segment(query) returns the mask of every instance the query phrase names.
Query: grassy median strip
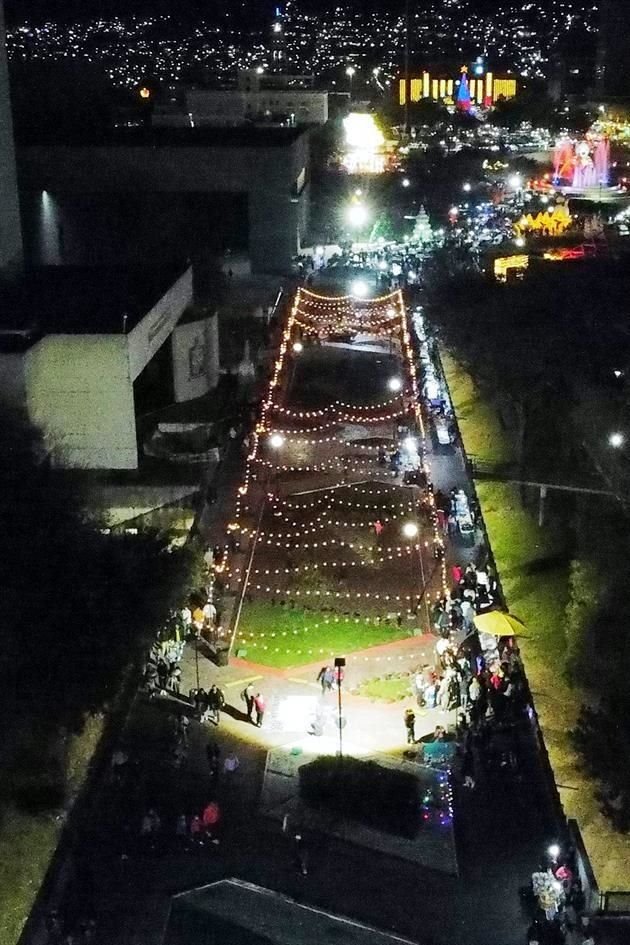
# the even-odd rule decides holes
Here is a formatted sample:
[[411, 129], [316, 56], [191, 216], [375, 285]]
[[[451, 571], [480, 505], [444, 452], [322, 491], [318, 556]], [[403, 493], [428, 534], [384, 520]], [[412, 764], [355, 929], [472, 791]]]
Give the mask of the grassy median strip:
[[376, 622], [373, 618], [293, 607], [259, 600], [248, 602], [243, 609], [236, 641], [236, 654], [244, 656], [253, 662], [280, 668], [303, 665], [320, 660], [327, 662], [333, 657], [379, 644], [392, 642], [410, 635], [394, 623]]
[[[520, 641], [526, 669], [556, 780], [566, 814], [577, 820], [601, 890], [630, 890], [630, 837], [615, 832], [601, 813], [595, 793], [597, 785], [582, 769], [568, 734], [575, 727], [581, 706], [586, 697], [582, 691], [569, 685], [564, 674], [566, 643], [564, 630], [565, 610], [568, 594], [568, 569], [562, 532], [551, 524], [539, 529], [535, 516], [522, 507], [517, 487], [505, 483], [477, 482], [476, 486], [489, 537], [510, 611], [525, 623], [528, 632]], [[469, 375], [449, 356], [443, 356], [443, 363], [466, 451], [484, 461], [495, 463], [510, 461], [512, 452], [509, 441], [490, 405], [484, 401]]]

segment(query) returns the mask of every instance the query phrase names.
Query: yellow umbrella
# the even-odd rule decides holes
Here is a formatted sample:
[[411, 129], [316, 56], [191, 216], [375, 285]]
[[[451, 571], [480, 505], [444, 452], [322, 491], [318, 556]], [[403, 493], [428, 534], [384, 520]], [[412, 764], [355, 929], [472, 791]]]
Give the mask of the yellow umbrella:
[[511, 614], [495, 610], [474, 616], [474, 623], [477, 630], [481, 633], [486, 633], [496, 637], [507, 636], [523, 636], [526, 630], [524, 624], [517, 618]]

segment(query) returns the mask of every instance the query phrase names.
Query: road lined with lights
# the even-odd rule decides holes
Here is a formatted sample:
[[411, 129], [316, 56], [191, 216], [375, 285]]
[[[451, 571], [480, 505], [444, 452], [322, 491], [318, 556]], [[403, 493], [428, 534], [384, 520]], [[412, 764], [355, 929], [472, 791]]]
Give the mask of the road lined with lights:
[[[274, 369], [253, 436], [229, 534], [232, 543], [244, 538], [251, 550], [248, 564], [230, 563], [228, 551], [220, 567], [225, 580], [240, 593], [270, 595], [285, 601], [317, 597], [368, 604], [370, 616], [395, 602], [413, 610], [423, 599], [425, 614], [415, 618], [425, 624], [431, 593], [442, 594], [446, 587], [443, 538], [439, 530], [430, 486], [420, 506], [421, 488], [402, 484], [388, 467], [393, 462], [419, 470], [426, 483], [427, 470], [423, 467], [424, 429], [415, 364], [402, 294], [398, 291], [377, 298], [333, 297], [299, 288], [288, 317]], [[362, 337], [378, 343], [386, 330], [394, 334], [397, 372], [385, 380], [390, 397], [371, 404], [331, 398], [329, 404], [311, 409], [292, 405], [292, 389], [299, 385], [301, 359], [327, 361], [327, 339], [350, 321]], [[328, 574], [345, 583], [361, 571], [370, 582], [343, 588], [299, 586], [294, 580], [305, 575]], [[353, 424], [370, 424], [370, 443], [358, 442]], [[244, 606], [241, 630], [236, 626], [235, 639], [242, 632], [253, 646]], [[322, 333], [324, 344], [313, 344], [302, 323]], [[412, 584], [411, 593], [394, 593], [390, 582]], [[354, 529], [373, 532], [371, 545], [352, 534]], [[412, 563], [411, 577], [398, 573], [402, 560]], [[322, 426], [335, 429], [329, 436], [313, 436]], [[374, 529], [388, 529], [387, 539], [381, 543]], [[286, 527], [279, 531], [272, 524], [280, 514]], [[356, 519], [356, 510], [371, 511], [373, 516]], [[361, 355], [361, 343], [348, 346]], [[405, 430], [400, 439], [396, 429], [401, 425]], [[330, 426], [317, 422], [330, 417]]]

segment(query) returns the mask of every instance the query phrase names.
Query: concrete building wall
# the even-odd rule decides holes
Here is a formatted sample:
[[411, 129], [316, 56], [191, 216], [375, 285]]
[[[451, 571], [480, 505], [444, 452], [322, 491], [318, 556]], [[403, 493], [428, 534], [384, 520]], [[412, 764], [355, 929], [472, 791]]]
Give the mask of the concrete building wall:
[[183, 402], [203, 396], [217, 386], [219, 379], [219, 344], [218, 317], [213, 317], [177, 326], [172, 337], [173, 373], [175, 402]]
[[[294, 89], [265, 89], [247, 90], [240, 89], [223, 91], [203, 90], [189, 90], [186, 95], [186, 111], [196, 125], [210, 124], [221, 125], [239, 124], [245, 118], [257, 119], [267, 115], [291, 120], [293, 124], [325, 124], [328, 119], [328, 100], [327, 93], [310, 90]], [[163, 116], [166, 123], [167, 116]]]
[[192, 268], [188, 268], [159, 301], [135, 327], [125, 337], [128, 345], [129, 377], [134, 381], [172, 333], [184, 311], [192, 303], [193, 295]]
[[[306, 133], [285, 146], [267, 147], [108, 146], [103, 147], [36, 146], [21, 148], [18, 153], [21, 189], [30, 196], [37, 215], [37, 197], [44, 191], [68, 205], [73, 196], [80, 199], [87, 194], [152, 194], [158, 211], [160, 194], [234, 193], [247, 195], [249, 223], [249, 253], [254, 271], [284, 273], [290, 270], [292, 256], [298, 251], [299, 233], [306, 229], [308, 217], [309, 137]], [[172, 245], [173, 255], [181, 253], [181, 245]], [[219, 229], [222, 221], [218, 218], [215, 225]], [[65, 263], [74, 261], [64, 256]]]
[[15, 157], [6, 46], [3, 0], [0, 0], [0, 271], [20, 267], [22, 260], [22, 245], [20, 212], [17, 185]]
[[130, 376], [126, 335], [52, 335], [44, 338], [28, 351], [25, 358], [26, 394], [29, 415], [34, 423], [42, 428], [54, 463], [61, 466], [89, 468], [135, 469], [138, 461], [132, 380]]
[[202, 245], [218, 256], [228, 248], [233, 252], [246, 253], [248, 246], [248, 199], [246, 194], [168, 193], [152, 194], [127, 192], [77, 195], [45, 192], [23, 192], [22, 207], [26, 258], [35, 265], [73, 265], [86, 266], [119, 265], [145, 265], [149, 259], [153, 264], [170, 263], [197, 252]]

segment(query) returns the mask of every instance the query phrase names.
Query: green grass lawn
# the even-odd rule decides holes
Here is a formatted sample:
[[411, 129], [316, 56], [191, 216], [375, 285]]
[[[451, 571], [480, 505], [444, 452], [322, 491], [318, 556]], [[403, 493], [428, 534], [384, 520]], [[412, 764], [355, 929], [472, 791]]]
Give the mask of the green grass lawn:
[[551, 525], [540, 529], [533, 515], [521, 506], [517, 488], [506, 484], [479, 482], [477, 489], [489, 537], [510, 611], [525, 623], [529, 631], [525, 649], [535, 651], [562, 670], [565, 655], [564, 614], [567, 598], [568, 565], [565, 556], [565, 545], [563, 533]]
[[[601, 813], [595, 794], [597, 786], [584, 770], [571, 742], [569, 733], [575, 725], [586, 694], [569, 685], [564, 675], [565, 640], [564, 613], [568, 592], [568, 563], [564, 558], [563, 534], [551, 525], [539, 528], [534, 515], [522, 508], [517, 488], [503, 483], [477, 482], [476, 486], [489, 537], [509, 608], [527, 627], [527, 634], [519, 641], [527, 674], [565, 813], [577, 821], [601, 890], [630, 890], [630, 837], [615, 832]], [[490, 462], [510, 461], [509, 444], [491, 407], [482, 401], [470, 378], [451, 358], [442, 357], [466, 450]]]
[[513, 458], [513, 451], [509, 439], [500, 423], [495, 410], [482, 397], [469, 374], [446, 352], [442, 350], [441, 355], [443, 366], [461, 433], [466, 446], [467, 454], [485, 462], [500, 464], [510, 462]]
[[251, 601], [244, 606], [235, 643], [235, 652], [245, 656], [251, 661], [280, 668], [302, 665], [321, 659], [327, 659], [378, 644], [395, 641], [408, 635], [403, 628], [392, 625], [374, 623], [363, 617], [357, 618], [318, 611], [294, 609], [265, 601]]
[[376, 677], [363, 681], [353, 692], [361, 696], [377, 701], [382, 701], [390, 703], [412, 697], [411, 677], [407, 674], [395, 674], [390, 676]]
[[[37, 816], [22, 812], [12, 805], [4, 809], [0, 829], [0, 945], [15, 945], [30, 912], [49, 865], [50, 861], [59, 841], [64, 819], [57, 811]], [[83, 733], [69, 739], [66, 748], [66, 766], [65, 773], [68, 799], [74, 798], [81, 787], [94, 752], [102, 733], [103, 718], [99, 716], [87, 720]]]

